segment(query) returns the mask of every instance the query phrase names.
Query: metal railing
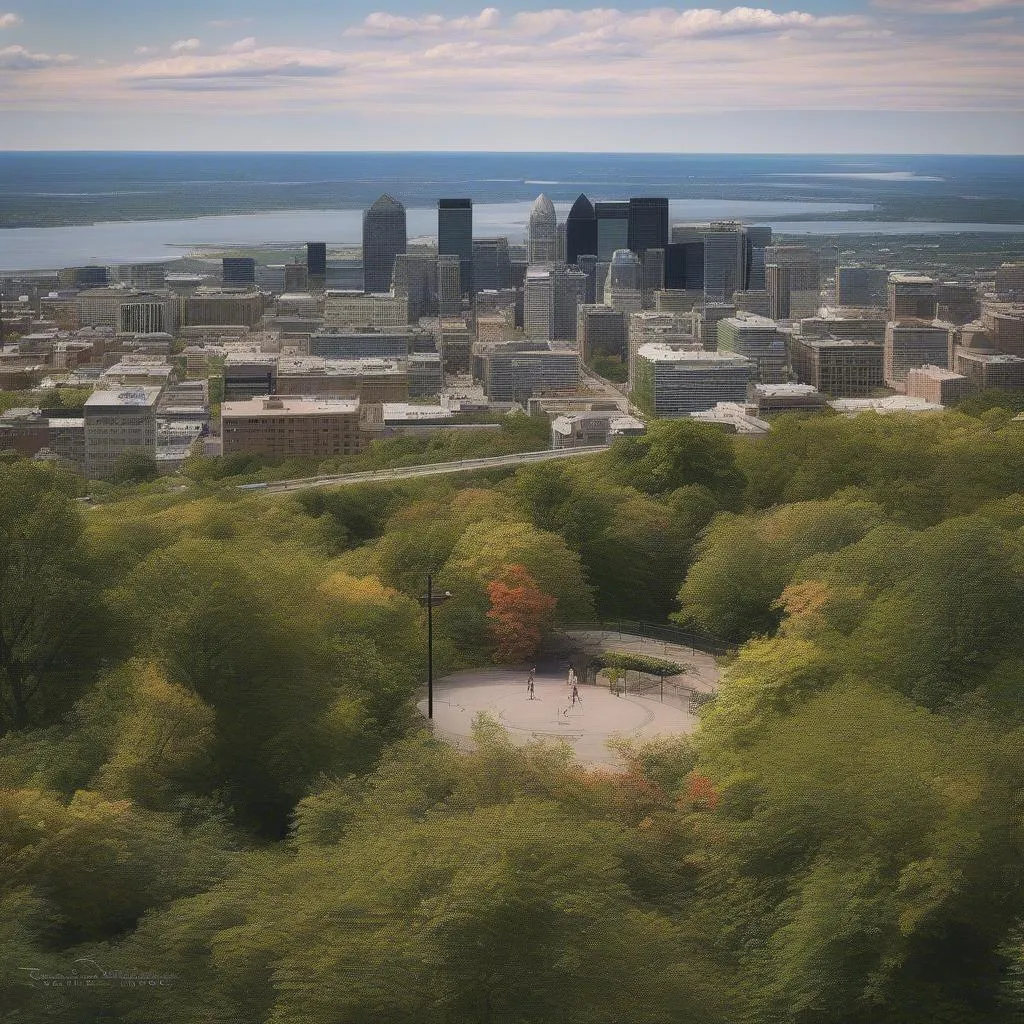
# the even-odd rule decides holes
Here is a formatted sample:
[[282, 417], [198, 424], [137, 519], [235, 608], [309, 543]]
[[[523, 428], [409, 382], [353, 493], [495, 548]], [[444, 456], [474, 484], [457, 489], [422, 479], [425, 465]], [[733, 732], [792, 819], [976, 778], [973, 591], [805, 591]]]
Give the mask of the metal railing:
[[656, 624], [637, 622], [626, 620], [600, 620], [596, 621], [570, 623], [560, 627], [559, 632], [575, 632], [580, 631], [614, 633], [639, 637], [672, 644], [715, 655], [723, 655], [736, 651], [743, 641], [738, 639], [732, 640], [688, 630], [669, 624]]

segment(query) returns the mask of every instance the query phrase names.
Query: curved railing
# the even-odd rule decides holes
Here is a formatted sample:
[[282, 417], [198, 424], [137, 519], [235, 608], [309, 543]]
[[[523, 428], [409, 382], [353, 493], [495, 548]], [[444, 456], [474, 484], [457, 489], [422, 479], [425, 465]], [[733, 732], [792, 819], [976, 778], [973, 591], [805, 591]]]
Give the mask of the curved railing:
[[738, 639], [727, 639], [684, 629], [667, 623], [654, 624], [624, 620], [592, 620], [590, 621], [569, 623], [559, 627], [558, 632], [590, 631], [623, 634], [670, 643], [715, 655], [723, 655], [736, 651], [743, 641]]

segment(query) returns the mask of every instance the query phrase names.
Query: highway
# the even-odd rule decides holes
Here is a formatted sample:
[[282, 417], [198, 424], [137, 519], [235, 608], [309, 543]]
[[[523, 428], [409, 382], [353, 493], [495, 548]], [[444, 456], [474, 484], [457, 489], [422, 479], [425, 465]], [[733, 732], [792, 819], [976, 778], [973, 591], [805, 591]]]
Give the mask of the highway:
[[607, 451], [607, 446], [589, 446], [575, 448], [521, 453], [502, 456], [462, 460], [454, 462], [394, 468], [343, 474], [337, 474], [257, 484], [238, 485], [238, 489], [262, 494], [289, 492], [319, 487], [343, 486], [371, 482], [386, 482], [428, 476], [442, 475], [496, 468], [511, 467], [599, 453]]

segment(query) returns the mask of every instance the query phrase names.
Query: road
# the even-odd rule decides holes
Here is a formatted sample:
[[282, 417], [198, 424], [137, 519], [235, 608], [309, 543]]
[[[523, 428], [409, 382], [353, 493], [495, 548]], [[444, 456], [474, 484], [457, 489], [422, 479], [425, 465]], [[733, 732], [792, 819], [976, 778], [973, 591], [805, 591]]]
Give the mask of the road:
[[287, 492], [320, 487], [342, 486], [370, 482], [383, 482], [427, 476], [442, 475], [486, 469], [518, 466], [599, 453], [609, 450], [606, 446], [590, 446], [577, 448], [520, 453], [511, 455], [462, 460], [454, 462], [395, 468], [344, 474], [337, 474], [259, 484], [239, 485], [239, 489], [250, 490], [261, 494]]

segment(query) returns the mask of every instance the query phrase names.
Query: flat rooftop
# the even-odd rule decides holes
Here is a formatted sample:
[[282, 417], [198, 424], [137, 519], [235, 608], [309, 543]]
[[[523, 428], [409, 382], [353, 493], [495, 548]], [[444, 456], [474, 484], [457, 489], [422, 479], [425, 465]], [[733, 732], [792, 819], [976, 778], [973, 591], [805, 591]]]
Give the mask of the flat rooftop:
[[85, 409], [108, 408], [112, 407], [129, 408], [139, 408], [154, 407], [161, 394], [161, 388], [144, 386], [117, 389], [117, 390], [102, 389], [94, 391], [85, 402]]
[[358, 412], [360, 404], [358, 399], [325, 399], [310, 397], [294, 397], [280, 396], [271, 398], [261, 397], [238, 401], [226, 402], [222, 404], [222, 418], [309, 416], [331, 414], [348, 414]]
[[650, 362], [677, 363], [699, 363], [707, 365], [719, 364], [724, 365], [729, 364], [733, 365], [751, 362], [745, 357], [738, 354], [698, 349], [679, 349], [657, 343], [649, 343], [642, 346], [637, 350], [637, 354]]

